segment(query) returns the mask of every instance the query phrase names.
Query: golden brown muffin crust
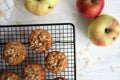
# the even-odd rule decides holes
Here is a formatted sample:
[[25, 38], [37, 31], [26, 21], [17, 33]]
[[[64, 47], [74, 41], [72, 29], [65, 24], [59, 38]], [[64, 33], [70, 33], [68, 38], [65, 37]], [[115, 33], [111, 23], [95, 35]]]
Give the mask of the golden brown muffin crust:
[[67, 69], [68, 64], [68, 60], [65, 54], [59, 51], [53, 51], [49, 53], [48, 54], [45, 59], [45, 65], [48, 70], [49, 71], [53, 73], [58, 74], [64, 71], [65, 71], [66, 67]]
[[10, 64], [15, 65], [21, 63], [24, 59], [25, 61], [26, 55], [26, 50], [25, 46], [21, 43], [17, 41], [12, 41], [8, 42], [5, 46], [3, 50], [2, 56], [4, 60]]
[[26, 65], [23, 70], [23, 78], [24, 76], [23, 80], [45, 80], [45, 71], [41, 65], [37, 63], [30, 63]]
[[13, 72], [3, 72], [5, 73], [1, 73], [0, 76], [0, 80], [20, 80], [20, 78], [18, 74]]
[[53, 80], [67, 80], [63, 77], [58, 77]]
[[52, 39], [50, 34], [47, 30], [39, 29], [35, 29], [37, 30], [33, 30], [31, 33], [29, 37], [29, 42], [31, 49], [33, 49], [37, 51], [37, 53], [40, 53], [50, 49], [50, 48], [52, 45]]

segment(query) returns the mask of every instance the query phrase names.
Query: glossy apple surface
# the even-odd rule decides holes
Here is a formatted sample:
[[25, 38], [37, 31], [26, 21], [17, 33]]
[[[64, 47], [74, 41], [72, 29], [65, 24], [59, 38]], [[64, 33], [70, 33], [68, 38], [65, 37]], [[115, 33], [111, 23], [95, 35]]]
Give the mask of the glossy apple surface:
[[107, 46], [115, 42], [118, 37], [119, 37], [120, 33], [120, 26], [118, 21], [113, 17], [109, 15], [105, 14], [101, 15], [97, 17], [89, 24], [88, 29], [88, 36], [93, 43], [98, 46]]
[[57, 3], [57, 0], [24, 0], [24, 5], [27, 10], [32, 13], [39, 16], [42, 16], [47, 14], [53, 10]]
[[79, 13], [88, 18], [93, 18], [99, 15], [102, 11], [104, 7], [105, 2], [103, 1], [105, 0], [77, 0], [76, 4], [77, 6], [77, 10], [78, 8]]

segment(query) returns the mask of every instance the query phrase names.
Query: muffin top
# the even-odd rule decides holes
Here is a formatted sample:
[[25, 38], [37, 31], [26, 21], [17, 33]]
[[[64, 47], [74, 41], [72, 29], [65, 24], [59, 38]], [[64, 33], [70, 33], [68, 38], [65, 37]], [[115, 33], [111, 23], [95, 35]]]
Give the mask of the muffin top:
[[6, 44], [3, 50], [2, 56], [4, 60], [10, 64], [15, 65], [21, 63], [26, 57], [26, 50], [25, 46], [21, 43], [17, 41], [10, 41], [10, 42]]
[[67, 80], [63, 77], [58, 77], [53, 80]]
[[63, 53], [59, 51], [53, 51], [49, 53], [48, 54], [45, 59], [45, 65], [48, 70], [49, 71], [53, 73], [58, 74], [64, 71], [66, 70], [64, 69], [66, 69], [68, 65], [68, 61], [67, 56]]
[[0, 80], [20, 80], [19, 76], [18, 75], [18, 74], [11, 72], [3, 72], [5, 73], [1, 73], [0, 76]]
[[41, 29], [37, 29], [33, 31], [32, 31], [29, 37], [29, 42], [31, 49], [33, 49], [37, 51], [37, 53], [40, 53], [50, 49], [50, 48], [52, 45], [52, 39], [50, 33], [46, 30]]
[[45, 71], [41, 65], [37, 63], [30, 63], [26, 65], [23, 70], [23, 76], [24, 78], [22, 79], [27, 80], [45, 80]]

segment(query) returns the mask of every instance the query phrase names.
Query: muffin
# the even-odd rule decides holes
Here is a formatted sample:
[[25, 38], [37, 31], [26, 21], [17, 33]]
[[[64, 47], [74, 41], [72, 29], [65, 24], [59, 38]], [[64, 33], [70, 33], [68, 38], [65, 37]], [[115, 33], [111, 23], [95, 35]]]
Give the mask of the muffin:
[[52, 39], [50, 34], [47, 30], [39, 29], [35, 29], [37, 30], [33, 30], [29, 36], [29, 42], [31, 49], [35, 50], [37, 53], [41, 53], [45, 51], [49, 50], [52, 45]]
[[27, 10], [32, 13], [36, 15], [41, 16], [46, 15], [53, 10], [57, 3], [57, 0], [24, 0], [24, 5]]
[[16, 65], [19, 64], [25, 60], [26, 56], [26, 50], [25, 46], [21, 43], [17, 41], [11, 41], [7, 43], [3, 49], [2, 58], [8, 63], [12, 65]]
[[45, 65], [49, 72], [51, 72], [55, 74], [58, 74], [64, 71], [65, 71], [66, 67], [67, 69], [68, 64], [68, 60], [65, 54], [59, 51], [51, 51], [53, 52], [49, 52], [47, 56], [45, 58]]
[[45, 71], [41, 65], [37, 63], [30, 63], [26, 65], [23, 69], [23, 80], [45, 80], [46, 75], [45, 77]]
[[53, 80], [67, 80], [63, 77], [58, 77]]
[[0, 76], [0, 80], [20, 80], [20, 78], [18, 74], [13, 72], [3, 72], [5, 73], [1, 73]]

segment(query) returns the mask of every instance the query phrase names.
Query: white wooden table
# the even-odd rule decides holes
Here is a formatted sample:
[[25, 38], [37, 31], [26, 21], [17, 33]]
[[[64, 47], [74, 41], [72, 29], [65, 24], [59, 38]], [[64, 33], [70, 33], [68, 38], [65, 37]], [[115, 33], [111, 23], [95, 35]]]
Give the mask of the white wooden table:
[[[76, 52], [77, 58], [76, 56], [77, 66], [77, 80], [120, 80], [120, 37], [113, 45], [106, 47], [98, 47], [93, 45], [90, 41], [87, 35], [87, 27], [91, 19], [89, 19], [85, 18], [80, 15], [79, 14], [76, 8], [75, 0], [59, 0], [57, 5], [55, 9], [49, 14], [45, 16], [40, 17], [30, 14], [26, 9], [22, 8], [14, 8], [14, 9], [11, 16], [9, 20], [10, 20], [8, 24], [29, 24], [33, 24], [38, 23], [36, 24], [47, 23], [61, 23], [70, 22], [74, 24], [75, 25], [76, 33]], [[120, 0], [105, 0], [105, 5], [104, 9], [101, 14], [108, 14], [114, 16], [120, 23]], [[86, 60], [87, 62], [88, 65], [86, 65]]]

